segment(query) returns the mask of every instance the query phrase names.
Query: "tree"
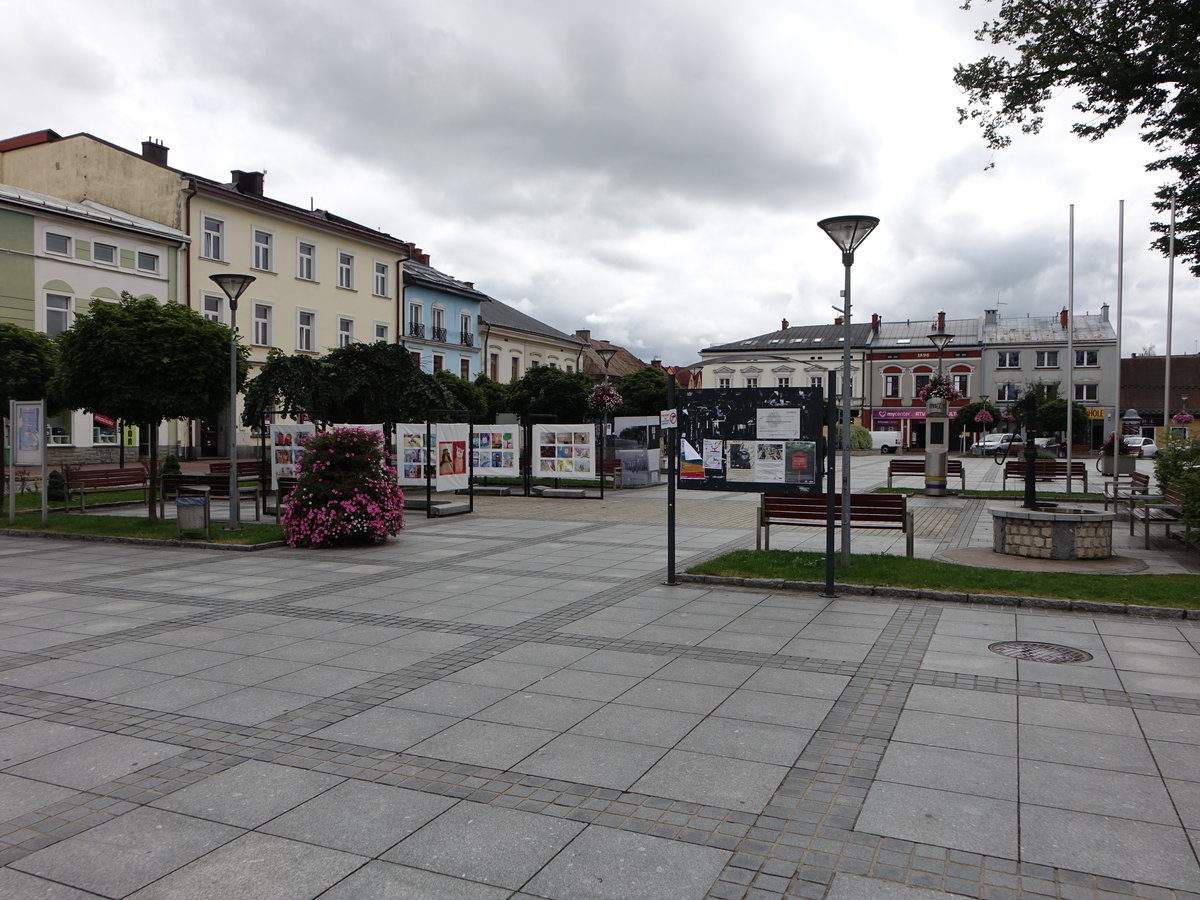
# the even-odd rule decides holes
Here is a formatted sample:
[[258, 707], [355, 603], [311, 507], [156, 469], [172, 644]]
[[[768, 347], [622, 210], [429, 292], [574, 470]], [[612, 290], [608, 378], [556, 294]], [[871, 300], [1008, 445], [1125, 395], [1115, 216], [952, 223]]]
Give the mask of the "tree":
[[576, 423], [584, 421], [590, 416], [586, 402], [594, 383], [592, 379], [583, 373], [566, 371], [546, 366], [530, 368], [512, 387], [511, 402], [512, 410], [525, 422], [531, 415], [554, 416], [559, 422]]
[[484, 393], [475, 383], [463, 379], [444, 369], [434, 374], [437, 380], [451, 398], [449, 408], [469, 411], [476, 422], [482, 422], [486, 416], [488, 409], [487, 397]]
[[481, 421], [492, 423], [496, 422], [498, 414], [511, 411], [511, 387], [493, 380], [481, 373], [475, 380], [475, 386], [479, 389], [485, 400], [485, 411]]
[[625, 403], [616, 411], [616, 415], [627, 416], [658, 416], [661, 411], [667, 408], [667, 373], [661, 368], [649, 366], [624, 376], [619, 383], [618, 388]]
[[[8, 414], [10, 401], [45, 399], [47, 387], [54, 372], [58, 356], [57, 347], [47, 335], [7, 323], [0, 323], [0, 436], [4, 431], [4, 421]], [[7, 485], [3, 458], [0, 454], [0, 497], [4, 494]]]
[[[119, 303], [94, 302], [89, 311], [77, 316], [73, 327], [59, 335], [60, 365], [50, 385], [51, 394], [66, 407], [102, 413], [149, 428], [151, 477], [148, 498], [149, 519], [157, 519], [157, 428], [166, 419], [213, 418], [227, 408], [229, 399], [230, 331], [227, 327], [205, 319], [196, 312], [173, 301], [161, 305], [153, 298], [136, 298], [126, 292]], [[239, 348], [238, 385], [243, 381], [247, 367], [245, 348]]]
[[[1016, 57], [992, 55], [955, 69], [954, 81], [967, 95], [967, 106], [959, 108], [959, 121], [977, 121], [990, 148], [999, 149], [1012, 143], [1007, 130], [1016, 125], [1026, 135], [1041, 131], [1046, 101], [1066, 88], [1080, 94], [1073, 107], [1080, 114], [1070, 131], [1091, 141], [1100, 139], [1132, 117], [1138, 120], [1142, 138], [1157, 156], [1146, 166], [1148, 171], [1174, 172], [1173, 181], [1160, 187], [1154, 207], [1160, 213], [1170, 208], [1172, 196], [1177, 198], [1176, 254], [1192, 261], [1192, 274], [1200, 275], [1200, 83], [1200, 0], [999, 0], [998, 16], [975, 31], [976, 40], [1011, 48]], [[1168, 224], [1152, 223], [1152, 230], [1165, 236]], [[1153, 243], [1166, 254], [1166, 236]]]
[[[1065, 441], [1067, 428], [1067, 400], [1059, 398], [1042, 403], [1037, 410], [1037, 429], [1044, 434], [1059, 433]], [[1090, 430], [1090, 421], [1085, 407], [1079, 403], [1072, 403], [1072, 440], [1076, 443], [1088, 443]]]

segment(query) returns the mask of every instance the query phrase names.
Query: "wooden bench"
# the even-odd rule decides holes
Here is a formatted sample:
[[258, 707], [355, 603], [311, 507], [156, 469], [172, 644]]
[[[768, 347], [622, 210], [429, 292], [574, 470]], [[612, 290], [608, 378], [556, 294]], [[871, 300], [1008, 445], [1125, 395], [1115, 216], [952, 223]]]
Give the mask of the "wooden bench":
[[1135, 522], [1140, 521], [1144, 523], [1144, 547], [1149, 550], [1150, 525], [1155, 524], [1164, 524], [1166, 531], [1166, 536], [1170, 538], [1170, 526], [1180, 521], [1182, 516], [1183, 496], [1181, 492], [1169, 486], [1160, 498], [1152, 497], [1144, 500], [1140, 506], [1137, 498], [1131, 496], [1129, 500], [1130, 536], [1134, 534]]
[[623, 472], [622, 463], [617, 459], [602, 459], [600, 469], [601, 477], [601, 483], [606, 478], [611, 479], [614, 489], [621, 486]]
[[[910, 476], [925, 477], [925, 462], [924, 458], [916, 459], [901, 459], [897, 458], [889, 461], [887, 487], [892, 488], [892, 480], [894, 476]], [[964, 491], [965, 489], [965, 473], [962, 461], [958, 459], [946, 459], [947, 477], [959, 477]]]
[[137, 487], [145, 493], [149, 486], [146, 470], [139, 464], [128, 468], [84, 469], [64, 467], [64, 477], [66, 485], [66, 509], [70, 506], [72, 493], [78, 493], [81, 512], [85, 510], [85, 495], [93, 493], [109, 492]]
[[[270, 469], [261, 459], [239, 459], [237, 465], [237, 472], [239, 480], [252, 478], [261, 480], [266, 475], [270, 476]], [[230, 472], [230, 465], [229, 460], [212, 462], [209, 465], [209, 473], [228, 476]]]
[[1103, 486], [1104, 498], [1104, 509], [1107, 510], [1111, 500], [1115, 510], [1120, 511], [1121, 504], [1136, 497], [1146, 498], [1149, 494], [1150, 480], [1149, 474], [1134, 472], [1126, 476], [1118, 475], [1111, 481], [1106, 481]]
[[[1088, 478], [1087, 467], [1083, 461], [1075, 460], [1070, 461], [1046, 459], [1038, 459], [1034, 461], [1034, 477], [1039, 481], [1054, 480], [1066, 480], [1069, 474], [1072, 479], [1082, 480], [1085, 494], [1088, 490]], [[1027, 463], [1023, 460], [1008, 460], [1004, 465], [1002, 488], [1007, 488], [1007, 479], [1012, 478], [1024, 481]]]
[[[159, 497], [160, 517], [165, 517], [165, 501], [171, 497], [177, 497], [182, 493], [187, 493], [187, 487], [194, 486], [208, 488], [209, 496], [215, 498], [230, 498], [228, 470], [225, 475], [213, 474], [165, 474], [160, 477], [160, 490]], [[255, 521], [261, 521], [261, 496], [259, 486], [250, 484], [238, 484], [238, 500], [252, 499], [255, 506]]]
[[[827, 494], [794, 494], [764, 493], [761, 500], [756, 530], [756, 549], [770, 549], [770, 525], [823, 526], [827, 524]], [[913, 554], [913, 537], [912, 514], [907, 508], [906, 498], [902, 494], [850, 494], [850, 528], [871, 528], [900, 529], [906, 533], [906, 555], [911, 558]], [[835, 495], [834, 524], [841, 525], [842, 497]]]

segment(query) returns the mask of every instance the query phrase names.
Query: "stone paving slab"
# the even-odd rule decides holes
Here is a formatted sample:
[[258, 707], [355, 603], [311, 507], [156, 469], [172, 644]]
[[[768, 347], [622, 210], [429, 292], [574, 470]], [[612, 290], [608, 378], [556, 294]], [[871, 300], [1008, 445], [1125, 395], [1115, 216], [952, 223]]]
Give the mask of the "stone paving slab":
[[[165, 550], [0, 537], [0, 633], [0, 896], [270, 896], [478, 898], [942, 898], [1200, 898], [1200, 690], [1200, 623], [1038, 609], [704, 585], [662, 586], [664, 536], [650, 492], [620, 491], [611, 502], [485, 498], [523, 511], [411, 522], [410, 530], [386, 545], [308, 553], [279, 549], [244, 557], [211, 550]], [[679, 528], [680, 563], [751, 542], [752, 501], [729, 495], [683, 502], [693, 523]], [[1020, 638], [1076, 645], [1095, 657], [1082, 666], [1013, 663], [989, 652], [990, 642]], [[926, 508], [929, 553], [971, 538], [982, 507]]]

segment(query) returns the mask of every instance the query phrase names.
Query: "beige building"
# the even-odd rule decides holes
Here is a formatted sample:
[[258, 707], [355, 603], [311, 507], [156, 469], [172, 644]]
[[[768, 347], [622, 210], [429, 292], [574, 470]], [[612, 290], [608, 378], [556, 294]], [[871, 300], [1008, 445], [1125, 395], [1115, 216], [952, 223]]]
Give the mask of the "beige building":
[[504, 303], [489, 297], [480, 304], [481, 351], [487, 376], [497, 382], [510, 384], [516, 381], [530, 369], [539, 366], [548, 366], [570, 372], [581, 371], [581, 358], [586, 346], [584, 342], [552, 327]]

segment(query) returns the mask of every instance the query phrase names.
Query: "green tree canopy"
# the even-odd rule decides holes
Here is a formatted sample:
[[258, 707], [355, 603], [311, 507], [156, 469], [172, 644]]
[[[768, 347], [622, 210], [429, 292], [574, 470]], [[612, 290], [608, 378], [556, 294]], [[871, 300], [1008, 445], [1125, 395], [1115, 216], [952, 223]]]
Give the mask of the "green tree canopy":
[[[961, 430], [968, 432], [988, 432], [1000, 428], [1004, 424], [1001, 418], [1001, 411], [987, 401], [978, 401], [959, 408], [955, 412], [953, 423]], [[991, 422], [982, 423], [976, 422], [974, 417], [982, 411], [986, 411], [992, 418]]]
[[488, 410], [487, 398], [482, 389], [475, 383], [463, 379], [444, 369], [435, 373], [435, 377], [451, 398], [449, 408], [465, 410], [470, 412], [475, 422], [483, 422], [486, 418]]
[[[1048, 401], [1037, 408], [1037, 429], [1044, 434], [1061, 433], [1065, 439], [1067, 428], [1067, 401], [1061, 398]], [[1090, 431], [1090, 421], [1085, 407], [1079, 403], [1073, 403], [1071, 407], [1072, 411], [1072, 440], [1076, 443], [1087, 442]]]
[[556, 416], [559, 422], [572, 423], [587, 421], [593, 417], [587, 406], [587, 400], [594, 385], [593, 379], [583, 373], [566, 371], [546, 366], [538, 366], [529, 370], [512, 387], [511, 402], [512, 410], [524, 421], [531, 415], [543, 415]]
[[[1067, 88], [1079, 96], [1073, 107], [1079, 114], [1070, 131], [1089, 140], [1098, 140], [1131, 118], [1139, 121], [1141, 136], [1156, 155], [1146, 169], [1174, 173], [1174, 178], [1158, 190], [1154, 207], [1159, 213], [1169, 209], [1172, 195], [1178, 198], [1176, 254], [1191, 261], [1193, 274], [1200, 275], [1200, 25], [1200, 0], [993, 0], [1000, 4], [996, 16], [976, 30], [976, 39], [1004, 49], [1003, 55], [991, 55], [955, 69], [954, 81], [967, 95], [967, 105], [959, 109], [960, 121], [977, 121], [989, 146], [998, 150], [1012, 143], [1007, 130], [1016, 127], [1027, 134], [1041, 131], [1046, 102]], [[1151, 229], [1165, 235], [1168, 225], [1158, 221]], [[1165, 253], [1167, 240], [1161, 236], [1154, 244]]]
[[623, 400], [622, 406], [616, 411], [615, 415], [632, 416], [657, 416], [662, 410], [667, 408], [667, 373], [661, 368], [648, 366], [623, 377], [617, 387]]
[[475, 379], [475, 386], [479, 389], [485, 400], [485, 412], [481, 421], [492, 423], [496, 422], [497, 416], [501, 413], [511, 412], [511, 386], [492, 380], [482, 373]]
[[[0, 323], [0, 434], [3, 434], [3, 423], [9, 412], [9, 403], [14, 400], [38, 400], [46, 398], [48, 385], [53, 375], [58, 357], [57, 345], [45, 334], [7, 323]], [[6, 491], [7, 481], [4, 476], [4, 460], [0, 455], [0, 496]]]
[[[150, 457], [152, 472], [157, 470], [156, 428], [166, 419], [213, 418], [229, 406], [230, 331], [227, 327], [205, 319], [195, 311], [173, 301], [162, 305], [152, 298], [136, 298], [124, 292], [119, 303], [94, 302], [87, 313], [78, 314], [72, 327], [58, 336], [60, 363], [50, 386], [51, 395], [62, 405], [81, 410], [100, 413], [151, 428]], [[247, 366], [244, 347], [239, 350], [238, 383], [244, 379]], [[156, 494], [153, 478], [149, 498], [149, 516], [156, 518]]]

